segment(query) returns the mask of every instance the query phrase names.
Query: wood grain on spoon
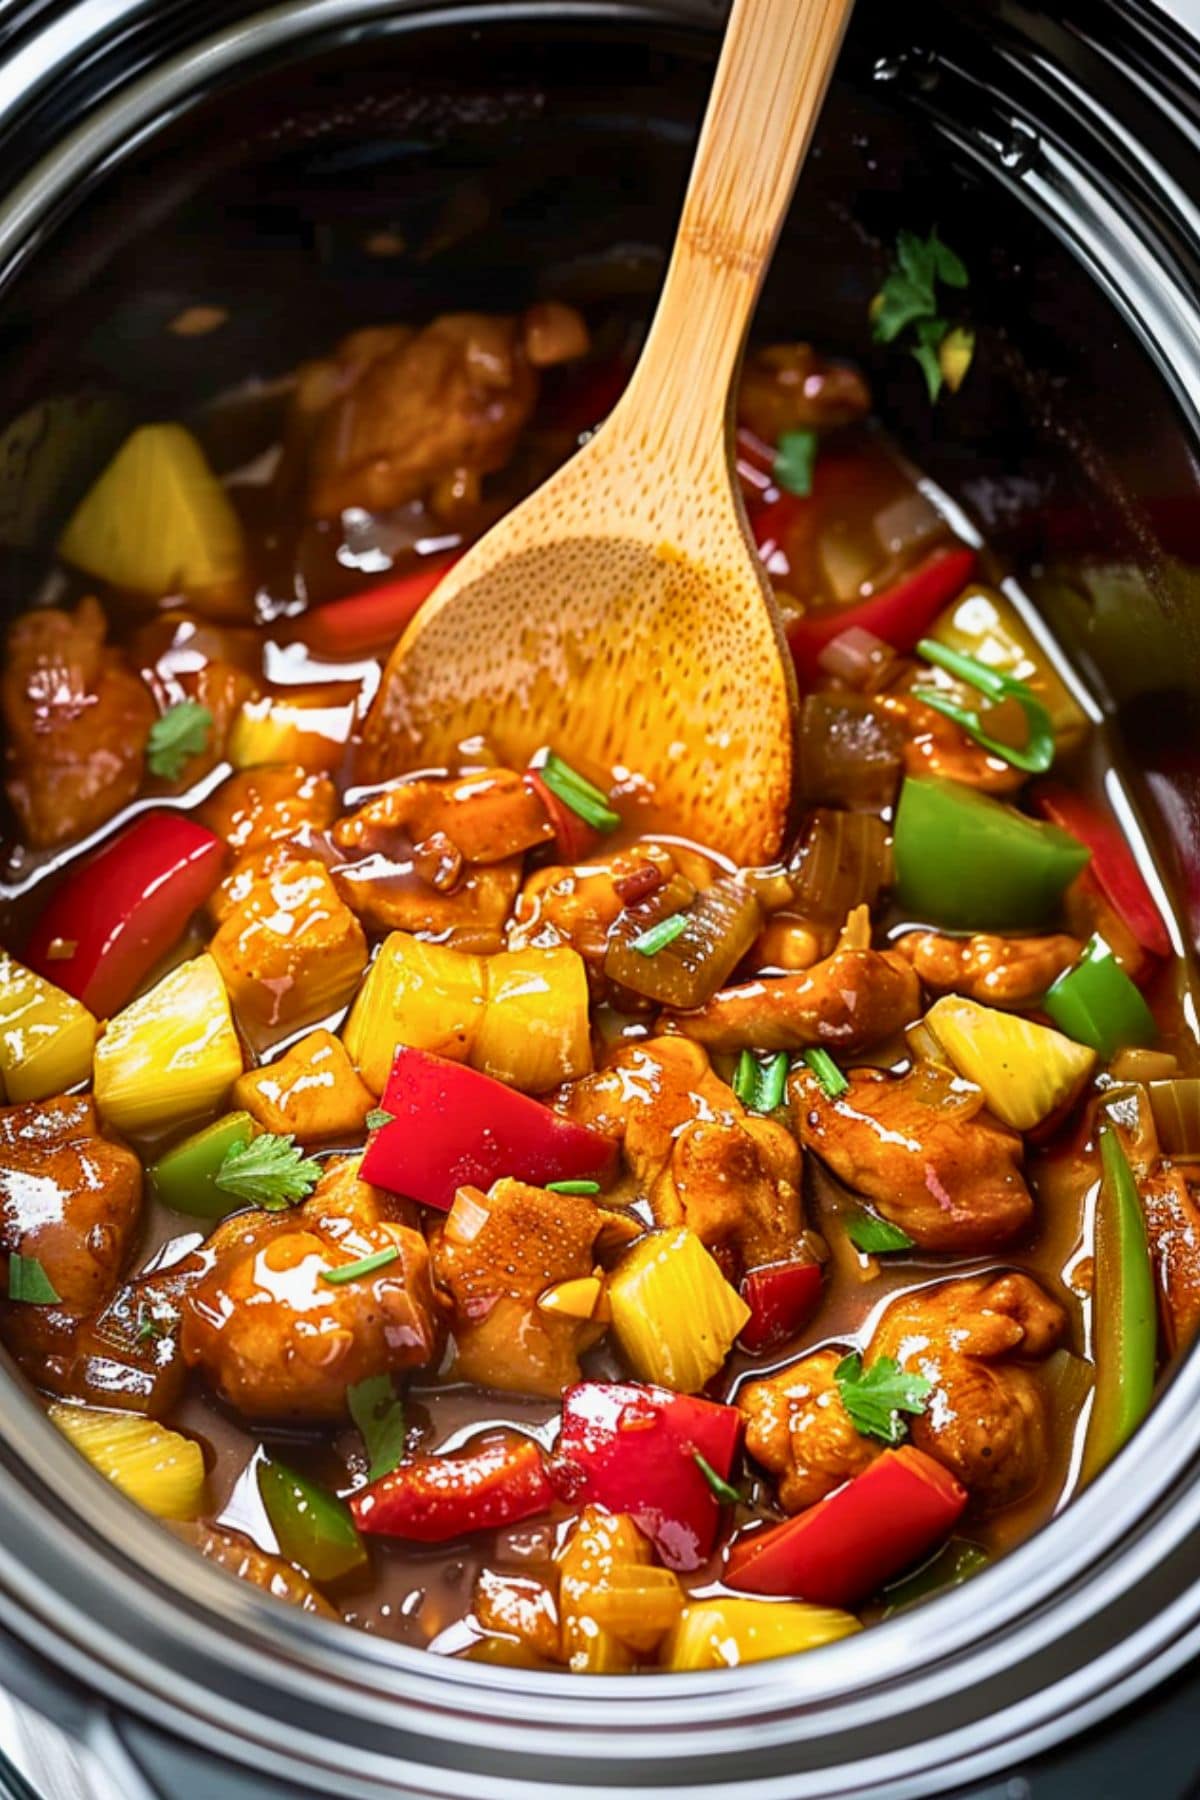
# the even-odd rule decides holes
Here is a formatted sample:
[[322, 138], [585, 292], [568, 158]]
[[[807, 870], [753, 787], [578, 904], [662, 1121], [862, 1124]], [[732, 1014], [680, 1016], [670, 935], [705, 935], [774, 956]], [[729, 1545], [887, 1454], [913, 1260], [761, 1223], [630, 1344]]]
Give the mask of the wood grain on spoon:
[[731, 392], [755, 303], [828, 82], [853, 0], [735, 0], [662, 296], [638, 366], [608, 421], [577, 455], [463, 556], [412, 622], [392, 654], [366, 725], [362, 774], [375, 781], [413, 767], [456, 762], [466, 741], [482, 736], [504, 764], [520, 767], [545, 743], [592, 775], [636, 773], [676, 828], [746, 865], [777, 853], [786, 830], [792, 783], [795, 683], [772, 596], [749, 539], [732, 469]]

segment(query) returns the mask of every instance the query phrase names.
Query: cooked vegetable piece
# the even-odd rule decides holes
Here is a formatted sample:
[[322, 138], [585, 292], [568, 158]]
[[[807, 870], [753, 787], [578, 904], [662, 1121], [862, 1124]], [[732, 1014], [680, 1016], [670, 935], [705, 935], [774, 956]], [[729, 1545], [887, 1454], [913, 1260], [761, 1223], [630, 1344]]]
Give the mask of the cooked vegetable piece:
[[368, 1457], [368, 1482], [372, 1483], [393, 1470], [402, 1459], [406, 1445], [406, 1419], [403, 1401], [396, 1393], [393, 1378], [389, 1372], [365, 1378], [347, 1389], [347, 1407], [363, 1438]]
[[567, 1503], [603, 1506], [613, 1514], [629, 1514], [669, 1568], [682, 1572], [698, 1568], [712, 1552], [720, 1520], [720, 1506], [694, 1458], [697, 1449], [722, 1481], [730, 1478], [741, 1437], [741, 1417], [737, 1408], [632, 1382], [585, 1381], [569, 1388], [563, 1396], [561, 1431], [551, 1472], [554, 1483]]
[[968, 285], [968, 274], [960, 258], [939, 239], [935, 228], [926, 241], [906, 229], [898, 234], [894, 264], [870, 308], [875, 341], [889, 344], [901, 340], [922, 369], [931, 401], [936, 401], [944, 383], [956, 391], [969, 367], [974, 338], [967, 328], [952, 325], [939, 313], [944, 301], [937, 295], [937, 283], [960, 290]]
[[1024, 718], [1024, 741], [1017, 745], [990, 732], [991, 719], [977, 708], [964, 706], [937, 688], [913, 688], [913, 696], [963, 727], [980, 746], [1023, 772], [1039, 774], [1048, 770], [1054, 760], [1055, 744], [1053, 725], [1048, 711], [1028, 685], [932, 638], [919, 641], [917, 654], [977, 690], [994, 703], [1015, 702]]
[[307, 1196], [315, 1186], [320, 1174], [320, 1165], [311, 1159], [306, 1159], [291, 1137], [261, 1131], [246, 1138], [238, 1137], [228, 1144], [215, 1178], [215, 1187], [239, 1201], [252, 1203], [268, 1211], [282, 1210]]
[[1102, 1177], [1095, 1222], [1095, 1391], [1085, 1444], [1082, 1478], [1089, 1481], [1113, 1458], [1140, 1424], [1150, 1405], [1154, 1386], [1157, 1327], [1154, 1284], [1144, 1214], [1136, 1182], [1118, 1132], [1112, 1124], [1104, 1124], [1100, 1133]]
[[982, 1090], [990, 1111], [1019, 1131], [1028, 1131], [1075, 1098], [1097, 1065], [1094, 1051], [1038, 1023], [949, 994], [936, 1001], [924, 1020], [958, 1072]]
[[261, 1498], [281, 1553], [317, 1582], [334, 1581], [365, 1566], [368, 1554], [345, 1502], [299, 1473], [274, 1459], [264, 1459], [258, 1464], [257, 1479]]
[[893, 804], [903, 765], [904, 732], [899, 722], [868, 696], [838, 690], [809, 693], [802, 702], [797, 735], [796, 784], [799, 800], [810, 805], [861, 807], [878, 814]]
[[387, 651], [458, 558], [451, 556], [424, 559], [420, 566], [411, 572], [356, 595], [326, 603], [304, 613], [297, 628], [306, 643], [318, 653], [330, 657], [353, 657], [376, 651]]
[[1143, 949], [1155, 956], [1170, 956], [1172, 944], [1157, 903], [1129, 844], [1113, 818], [1082, 794], [1057, 783], [1040, 783], [1035, 791], [1035, 803], [1042, 814], [1088, 849], [1091, 854], [1090, 870], [1114, 910]]
[[975, 552], [962, 545], [933, 550], [918, 566], [893, 586], [861, 602], [823, 612], [805, 613], [787, 626], [787, 638], [801, 684], [811, 686], [820, 673], [819, 658], [826, 645], [851, 626], [869, 631], [899, 651], [910, 651], [942, 608], [959, 594], [974, 575], [977, 560]]
[[939, 777], [910, 777], [903, 783], [896, 821], [894, 847], [898, 903], [915, 918], [957, 929], [1004, 929], [1041, 925], [1052, 917], [1067, 886], [1089, 862], [1089, 849], [1057, 827], [1038, 823], [985, 794]]
[[860, 904], [873, 908], [892, 881], [892, 851], [886, 824], [872, 813], [819, 809], [813, 813], [794, 862], [792, 872], [796, 908], [807, 919], [838, 926]]
[[866, 1255], [886, 1254], [914, 1248], [914, 1241], [907, 1233], [888, 1221], [863, 1212], [848, 1216], [846, 1224], [846, 1234], [855, 1247]]
[[592, 1065], [587, 977], [582, 958], [572, 949], [563, 946], [506, 951], [484, 960], [484, 1006], [470, 1060], [479, 1071], [526, 1093], [539, 1094], [590, 1072]]
[[174, 1146], [151, 1165], [148, 1172], [153, 1190], [160, 1201], [174, 1210], [205, 1218], [221, 1218], [244, 1203], [243, 1197], [217, 1184], [229, 1150], [250, 1143], [255, 1131], [255, 1123], [248, 1112], [234, 1112], [218, 1120]]
[[830, 1099], [836, 1099], [848, 1089], [849, 1083], [827, 1051], [816, 1047], [803, 1051], [803, 1060], [817, 1079], [824, 1094]]
[[205, 954], [171, 971], [154, 987], [111, 1019], [95, 1054], [95, 1089], [97, 1104], [106, 1121], [120, 1130], [137, 1133], [201, 1116], [221, 1104], [244, 1064], [230, 1014], [228, 996], [214, 957]]
[[974, 583], [933, 623], [929, 635], [946, 648], [969, 656], [985, 666], [1025, 683], [1047, 708], [1059, 749], [1074, 748], [1088, 732], [1088, 719], [1014, 605], [999, 592]]
[[7, 1297], [10, 1302], [45, 1306], [56, 1305], [62, 1300], [42, 1264], [36, 1257], [23, 1255], [15, 1251], [9, 1253], [7, 1276]]
[[127, 1497], [150, 1512], [165, 1519], [193, 1519], [204, 1510], [207, 1498], [204, 1456], [197, 1442], [150, 1420], [126, 1411], [107, 1411], [57, 1403], [50, 1406], [47, 1415], [89, 1462]]
[[30, 936], [27, 954], [30, 966], [78, 998], [98, 1018], [108, 1018], [126, 1004], [163, 956], [182, 939], [191, 916], [204, 904], [219, 881], [226, 850], [219, 837], [181, 813], [154, 813], [141, 818], [70, 872], [41, 913]]
[[729, 1284], [697, 1236], [687, 1228], [649, 1233], [627, 1253], [611, 1276], [608, 1289], [615, 1337], [636, 1376], [684, 1392], [698, 1392], [721, 1367], [731, 1346], [750, 1317], [750, 1309]]
[[743, 1349], [756, 1355], [784, 1343], [806, 1325], [819, 1304], [822, 1290], [822, 1271], [819, 1263], [799, 1260], [760, 1266], [747, 1271], [741, 1282], [740, 1293], [750, 1312], [738, 1340]]
[[685, 911], [655, 920], [644, 909], [656, 907], [658, 897], [623, 910], [610, 932], [603, 970], [610, 980], [659, 1004], [688, 1009], [703, 1004], [724, 982], [751, 947], [763, 924], [763, 910], [750, 888], [736, 879], [720, 877], [698, 894]]
[[134, 431], [76, 509], [58, 545], [62, 558], [87, 574], [123, 589], [155, 598], [181, 592], [199, 599], [214, 591], [240, 588], [245, 578], [245, 547], [237, 515], [193, 436], [178, 424], [153, 424]]
[[886, 1587], [883, 1596], [887, 1603], [884, 1618], [890, 1617], [939, 1594], [959, 1586], [990, 1565], [992, 1559], [982, 1548], [969, 1542], [952, 1540], [928, 1562], [909, 1576]]
[[244, 701], [228, 736], [227, 755], [236, 770], [246, 770], [264, 765], [290, 764], [314, 773], [328, 773], [340, 767], [355, 722], [359, 692], [338, 683], [327, 688], [260, 696]]
[[424, 1543], [442, 1543], [476, 1530], [494, 1529], [546, 1512], [555, 1500], [540, 1447], [533, 1439], [511, 1435], [483, 1438], [476, 1448], [455, 1454], [418, 1456], [401, 1463], [390, 1473], [353, 1495], [349, 1506], [360, 1531], [405, 1538]]
[[784, 1101], [789, 1062], [787, 1051], [780, 1051], [764, 1065], [748, 1050], [743, 1050], [740, 1054], [732, 1085], [733, 1092], [748, 1110], [764, 1115], [774, 1112]]
[[588, 1175], [610, 1176], [617, 1156], [613, 1140], [564, 1119], [544, 1105], [477, 1071], [402, 1045], [396, 1052], [383, 1097], [383, 1107], [392, 1117], [372, 1138], [363, 1161], [364, 1179], [440, 1210], [449, 1210], [457, 1190], [468, 1185], [486, 1190], [503, 1175], [544, 1187], [551, 1176], [571, 1178]]
[[87, 1079], [92, 1070], [97, 1027], [95, 1018], [80, 1002], [0, 949], [0, 1090], [13, 1102], [39, 1100], [62, 1092]]
[[1168, 1156], [1188, 1160], [1200, 1159], [1200, 1077], [1177, 1077], [1170, 1079], [1155, 1079], [1148, 1083], [1147, 1090], [1162, 1151]]
[[662, 1665], [676, 1671], [729, 1668], [813, 1649], [841, 1640], [863, 1629], [850, 1612], [804, 1604], [782, 1604], [720, 1596], [691, 1603], [684, 1610], [663, 1647]]
[[621, 823], [620, 815], [612, 809], [603, 791], [568, 765], [562, 758], [551, 751], [536, 772], [543, 786], [594, 830], [608, 832], [617, 829]]
[[1042, 1008], [1064, 1033], [1098, 1052], [1108, 1062], [1120, 1047], [1150, 1045], [1158, 1035], [1155, 1020], [1138, 989], [1121, 968], [1108, 945], [1096, 935], [1087, 943], [1081, 960], [1057, 979], [1045, 995]]
[[778, 439], [772, 470], [776, 484], [786, 491], [806, 498], [812, 493], [814, 467], [819, 446], [819, 439], [815, 429], [797, 428], [784, 432]]
[[[668, 1571], [652, 1569], [650, 1546], [631, 1518], [588, 1504], [558, 1556], [563, 1656], [572, 1672], [598, 1674], [626, 1672], [634, 1666], [634, 1646], [598, 1621], [595, 1608], [602, 1594], [622, 1584], [627, 1594], [657, 1575], [673, 1580]], [[632, 1617], [633, 1632], [640, 1642], [647, 1642], [647, 1620]], [[668, 1616], [658, 1634], [650, 1633], [647, 1647], [651, 1649], [672, 1621]], [[628, 1603], [617, 1611], [619, 1624], [631, 1620]], [[667, 1606], [672, 1606], [667, 1588]]]
[[726, 1584], [738, 1590], [799, 1598], [820, 1605], [850, 1608], [859, 1604], [924, 1555], [953, 1528], [967, 1503], [967, 1490], [939, 1464], [910, 1445], [884, 1451], [862, 1474], [785, 1524], [746, 1535], [733, 1546], [726, 1573]]

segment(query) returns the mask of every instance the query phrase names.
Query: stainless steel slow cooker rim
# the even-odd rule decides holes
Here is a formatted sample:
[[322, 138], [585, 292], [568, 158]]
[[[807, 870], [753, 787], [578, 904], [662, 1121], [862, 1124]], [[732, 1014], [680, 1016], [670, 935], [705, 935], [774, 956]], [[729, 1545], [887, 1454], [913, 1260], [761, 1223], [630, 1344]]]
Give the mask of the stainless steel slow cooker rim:
[[[616, 1760], [615, 1729], [634, 1732], [642, 1758], [654, 1757], [657, 1792], [672, 1754], [695, 1750], [697, 1726], [706, 1749], [720, 1755], [725, 1730], [744, 1748], [751, 1713], [754, 1748], [792, 1739], [802, 1709], [808, 1744], [878, 1711], [878, 1692], [887, 1683], [896, 1708], [919, 1706], [920, 1688], [908, 1668], [921, 1617], [938, 1629], [935, 1657], [921, 1666], [925, 1683], [970, 1687], [1019, 1659], [1049, 1608], [1060, 1626], [1074, 1604], [1085, 1619], [1100, 1597], [1121, 1597], [1131, 1572], [1155, 1565], [1166, 1542], [1197, 1530], [1200, 1491], [1148, 1522], [1145, 1497], [1120, 1479], [1133, 1464], [1154, 1469], [1154, 1499], [1163, 1500], [1200, 1452], [1200, 1365], [1194, 1360], [1178, 1374], [1131, 1450], [1068, 1514], [961, 1593], [943, 1598], [933, 1613], [895, 1621], [823, 1655], [710, 1675], [619, 1678], [567, 1690], [561, 1676], [522, 1676], [522, 1691], [479, 1665], [448, 1663], [283, 1610], [254, 1590], [240, 1591], [178, 1543], [159, 1542], [156, 1571], [126, 1571], [122, 1579], [142, 1588], [141, 1600], [171, 1614], [170, 1585], [220, 1625], [209, 1625], [237, 1667], [268, 1661], [281, 1686], [304, 1700], [313, 1682], [336, 1685], [342, 1712], [364, 1722], [389, 1707], [454, 1726], [463, 1749], [486, 1748], [498, 1722], [538, 1726], [537, 1756]], [[9, 279], [79, 174], [106, 171], [128, 156], [196, 87], [234, 71], [244, 54], [310, 37], [317, 19], [338, 30], [403, 30], [408, 14], [427, 21], [430, 9], [386, 0], [314, 0], [314, 4], [276, 7], [212, 38], [135, 83], [91, 118], [30, 174], [0, 210], [0, 265]], [[22, 1397], [25, 1418], [0, 1417], [0, 1432], [12, 1457], [26, 1428], [26, 1472], [62, 1494], [84, 1479], [94, 1537], [72, 1522], [83, 1556], [101, 1539], [111, 1555], [128, 1555], [131, 1514]], [[1133, 1693], [1193, 1642], [1183, 1600], [1068, 1681], [1077, 1692], [1067, 1717], [1096, 1716], [1114, 1694]], [[115, 1642], [105, 1658], [129, 1704], [182, 1722], [180, 1677]], [[948, 1773], [925, 1767], [918, 1788], [899, 1779], [892, 1756], [838, 1767], [839, 1791], [929, 1792], [963, 1776], [964, 1760], [949, 1736], [926, 1747], [939, 1756], [959, 1756]], [[20, 1594], [46, 1627], [63, 1629], [62, 1594], [46, 1579], [36, 1598], [6, 1545], [0, 1545], [4, 1587]], [[418, 1793], [534, 1793], [530, 1782], [500, 1786], [493, 1772], [475, 1782], [460, 1764], [447, 1771], [456, 1785], [435, 1790], [425, 1758]], [[585, 19], [686, 16], [687, 8], [579, 2], [555, 15]], [[970, 1761], [982, 1770], [1024, 1742], [1053, 1742], [1054, 1722], [1026, 1719], [1024, 1734], [984, 1746]], [[96, 1619], [73, 1619], [63, 1658], [76, 1662], [96, 1648]], [[439, 19], [482, 24], [514, 8], [463, 4], [438, 10]], [[787, 1797], [830, 1792], [826, 1770], [789, 1772]], [[785, 1791], [771, 1778], [722, 1784], [721, 1794], [766, 1797]], [[261, 1735], [261, 1715], [247, 1712], [241, 1734], [224, 1733], [232, 1750]], [[1200, 383], [1193, 378], [1175, 389], [1194, 422]], [[196, 1690], [194, 1730], [212, 1736], [203, 1687]], [[1042, 194], [1047, 223], [1065, 217], [1062, 195]], [[1123, 291], [1119, 304], [1146, 338], [1145, 316]], [[949, 1664], [950, 1656], [982, 1641], [985, 1655]], [[825, 1720], [813, 1709], [841, 1700], [838, 1718]], [[400, 1773], [394, 1756], [379, 1763], [380, 1780]], [[1119, 1567], [1104, 1561], [1124, 1539], [1128, 1550]], [[1151, 328], [1149, 346], [1165, 371], [1162, 342]], [[246, 1631], [245, 1641], [229, 1642], [230, 1616]], [[1043, 1713], [1057, 1705], [1058, 1683], [1043, 1694]], [[76, 11], [111, 10], [106, 0], [89, 0]], [[1055, 177], [1080, 179], [1068, 158]], [[959, 133], [958, 148], [976, 156], [979, 148]], [[1085, 1594], [1064, 1592], [1090, 1575]], [[311, 1753], [320, 1764], [328, 1747], [317, 1743]], [[652, 1792], [622, 1783], [624, 1793]], [[583, 1786], [580, 1795], [612, 1791]]]

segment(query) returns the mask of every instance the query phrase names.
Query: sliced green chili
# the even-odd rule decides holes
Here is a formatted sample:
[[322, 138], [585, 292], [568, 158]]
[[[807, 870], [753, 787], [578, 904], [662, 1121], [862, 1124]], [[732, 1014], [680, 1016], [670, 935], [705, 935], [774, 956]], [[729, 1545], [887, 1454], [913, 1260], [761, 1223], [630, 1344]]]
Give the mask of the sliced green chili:
[[217, 1178], [229, 1152], [249, 1144], [255, 1132], [255, 1120], [245, 1111], [229, 1114], [188, 1137], [165, 1153], [148, 1171], [157, 1198], [171, 1209], [204, 1218], [221, 1218], [242, 1203], [241, 1197], [219, 1187]]
[[1054, 729], [1048, 711], [1026, 683], [927, 637], [917, 644], [917, 653], [930, 663], [963, 680], [993, 701], [1016, 700], [1024, 715], [1028, 734], [1024, 748], [1014, 747], [990, 735], [978, 710], [965, 707], [936, 689], [914, 688], [913, 696], [964, 728], [983, 748], [1025, 773], [1042, 774], [1052, 766], [1055, 753]]
[[545, 785], [559, 800], [595, 829], [604, 832], [616, 830], [621, 824], [620, 815], [612, 809], [604, 792], [575, 770], [554, 752], [550, 752], [537, 772]]
[[1102, 1177], [1095, 1218], [1094, 1355], [1096, 1374], [1093, 1403], [1084, 1450], [1082, 1480], [1091, 1480], [1111, 1459], [1139, 1426], [1151, 1403], [1156, 1371], [1157, 1329], [1155, 1286], [1144, 1214], [1138, 1187], [1116, 1127], [1105, 1123], [1100, 1132]]
[[339, 1285], [372, 1273], [396, 1260], [400, 1254], [399, 1247], [392, 1246], [373, 1253], [354, 1262], [321, 1270], [321, 1278], [330, 1284]]
[[582, 1178], [546, 1182], [545, 1187], [546, 1191], [563, 1195], [594, 1196], [600, 1193], [600, 1184], [594, 1180]]
[[271, 1460], [261, 1462], [258, 1469], [259, 1491], [281, 1554], [298, 1564], [316, 1581], [334, 1580], [365, 1564], [368, 1555], [345, 1502], [284, 1464]]

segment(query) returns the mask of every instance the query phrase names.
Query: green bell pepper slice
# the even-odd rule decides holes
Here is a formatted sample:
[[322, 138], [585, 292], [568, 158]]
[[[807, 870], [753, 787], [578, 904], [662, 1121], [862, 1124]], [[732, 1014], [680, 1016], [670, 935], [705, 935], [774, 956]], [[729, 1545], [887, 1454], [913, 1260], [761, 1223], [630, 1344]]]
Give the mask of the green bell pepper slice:
[[1054, 762], [1055, 738], [1050, 713], [1026, 683], [928, 637], [918, 641], [917, 654], [976, 689], [992, 701], [1016, 700], [1024, 715], [1027, 735], [1024, 747], [1016, 747], [990, 735], [979, 710], [965, 707], [937, 689], [914, 688], [912, 695], [965, 729], [984, 749], [1025, 773], [1044, 774]]
[[1102, 1178], [1095, 1219], [1094, 1348], [1096, 1375], [1093, 1404], [1084, 1447], [1082, 1481], [1090, 1481], [1111, 1459], [1139, 1426], [1151, 1403], [1156, 1373], [1157, 1323], [1155, 1284], [1143, 1209], [1137, 1184], [1115, 1126], [1105, 1123], [1100, 1132]]
[[928, 1561], [911, 1574], [885, 1587], [881, 1597], [886, 1603], [883, 1615], [885, 1619], [963, 1583], [990, 1565], [991, 1559], [984, 1549], [966, 1540], [952, 1539]]
[[282, 1463], [266, 1459], [258, 1465], [259, 1491], [281, 1554], [304, 1569], [316, 1582], [333, 1581], [365, 1565], [369, 1556], [345, 1501]]
[[158, 1199], [174, 1210], [204, 1218], [221, 1218], [243, 1205], [238, 1197], [219, 1189], [216, 1179], [226, 1155], [232, 1147], [246, 1145], [258, 1128], [251, 1115], [243, 1111], [227, 1115], [187, 1138], [164, 1154], [149, 1170], [152, 1187]]
[[908, 777], [902, 786], [894, 833], [896, 898], [913, 920], [963, 930], [1025, 928], [1043, 924], [1056, 916], [1064, 890], [1090, 861], [1090, 849], [1058, 827], [1030, 819], [1009, 806], [971, 788], [937, 776]]
[[1045, 1011], [1064, 1034], [1097, 1050], [1107, 1061], [1122, 1047], [1149, 1045], [1157, 1036], [1157, 1024], [1139, 989], [1121, 968], [1104, 938], [1094, 934], [1086, 946], [1080, 961], [1054, 982], [1042, 1000]]

